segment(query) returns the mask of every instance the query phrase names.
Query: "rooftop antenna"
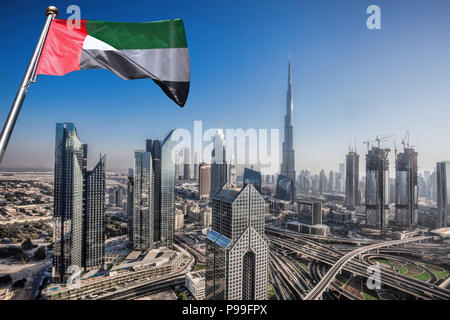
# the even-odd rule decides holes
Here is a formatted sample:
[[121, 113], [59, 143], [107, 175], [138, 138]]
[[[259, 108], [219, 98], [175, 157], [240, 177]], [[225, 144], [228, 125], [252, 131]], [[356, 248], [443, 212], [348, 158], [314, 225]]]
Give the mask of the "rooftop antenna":
[[349, 145], [349, 152], [353, 151], [351, 149], [351, 138], [350, 136]]
[[354, 143], [354, 152], [357, 153], [357, 147], [356, 138], [355, 136]]

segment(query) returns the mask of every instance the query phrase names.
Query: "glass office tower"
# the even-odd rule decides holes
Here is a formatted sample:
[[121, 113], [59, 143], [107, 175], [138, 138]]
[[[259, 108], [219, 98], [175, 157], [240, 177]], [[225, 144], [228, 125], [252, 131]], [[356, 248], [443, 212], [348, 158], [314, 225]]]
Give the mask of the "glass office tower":
[[281, 200], [294, 201], [295, 199], [294, 188], [294, 184], [293, 180], [285, 176], [279, 174], [276, 187], [276, 193], [275, 198]]
[[82, 259], [83, 225], [82, 221], [83, 215], [83, 182], [82, 165], [84, 156], [82, 144], [78, 136], [75, 126], [71, 123], [57, 123], [56, 128], [55, 155], [54, 180], [54, 234], [53, 236], [54, 250], [52, 273], [53, 280], [57, 282], [63, 282], [66, 278], [66, 272], [69, 266], [78, 266], [81, 270], [82, 264]]
[[175, 160], [173, 154], [173, 150], [177, 143], [172, 137], [174, 130], [172, 130], [163, 141], [161, 151], [161, 232], [160, 245], [171, 247], [173, 246], [174, 229], [174, 218], [175, 220], [174, 211], [175, 173]]
[[133, 241], [133, 210], [134, 188], [134, 170], [130, 168], [128, 172], [127, 187], [127, 232], [128, 238], [132, 243]]
[[152, 162], [152, 169], [153, 181], [152, 185], [153, 207], [153, 241], [158, 245], [161, 235], [161, 206], [160, 208], [161, 200], [161, 194], [160, 190], [161, 186], [161, 144], [159, 140], [153, 139], [147, 139], [146, 142], [146, 152], [151, 152]]
[[93, 269], [104, 265], [105, 243], [104, 239], [105, 231], [105, 180], [106, 156], [103, 156], [93, 170], [86, 172], [85, 183], [86, 194], [85, 203], [85, 251], [85, 260], [84, 265], [86, 270]]
[[353, 211], [357, 205], [358, 207], [360, 203], [359, 184], [359, 155], [355, 152], [351, 150], [346, 156], [346, 168], [345, 173], [346, 171], [345, 184], [345, 195], [346, 193], [345, 202], [345, 206]]
[[213, 194], [220, 190], [224, 184], [228, 182], [228, 166], [226, 162], [226, 152], [224, 136], [222, 129], [218, 129], [214, 137], [213, 148], [211, 155], [211, 182], [210, 186], [211, 190], [211, 194]]
[[141, 150], [135, 151], [135, 159], [134, 178], [129, 180], [130, 185], [133, 184], [133, 201], [132, 205], [133, 219], [132, 227], [133, 231], [133, 245], [136, 250], [148, 250], [164, 246], [172, 247], [174, 232], [174, 201], [175, 179], [175, 160], [172, 154], [175, 146], [177, 142], [172, 140], [173, 129], [162, 143], [158, 140], [150, 139], [146, 141], [146, 151]]
[[135, 153], [134, 178], [133, 203], [133, 246], [134, 250], [144, 250], [153, 249], [153, 193], [152, 184], [153, 180], [152, 161], [152, 157], [150, 152], [146, 152], [138, 149]]
[[261, 194], [261, 176], [260, 172], [248, 168], [244, 168], [244, 176], [243, 181], [244, 185], [249, 184], [253, 184], [253, 185]]
[[449, 225], [450, 215], [450, 161], [445, 161], [437, 163], [436, 171], [437, 189], [437, 207], [438, 211], [437, 222], [437, 228], [444, 228]]
[[230, 184], [226, 184], [221, 190], [213, 195], [212, 202], [212, 230], [206, 235], [206, 260], [205, 281], [206, 299], [215, 300], [267, 300], [268, 246], [264, 233], [264, 209], [265, 201], [252, 184], [248, 184], [240, 189], [236, 189]]

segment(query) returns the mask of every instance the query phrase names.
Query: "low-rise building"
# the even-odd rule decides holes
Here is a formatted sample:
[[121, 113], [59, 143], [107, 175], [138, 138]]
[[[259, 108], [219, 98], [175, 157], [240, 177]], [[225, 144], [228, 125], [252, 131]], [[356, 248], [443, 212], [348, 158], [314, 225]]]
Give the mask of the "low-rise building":
[[286, 223], [286, 227], [288, 230], [297, 232], [301, 233], [317, 235], [326, 236], [330, 234], [330, 229], [327, 225], [319, 224], [313, 225], [297, 222], [299, 221], [292, 221]]
[[192, 272], [187, 272], [185, 280], [186, 280], [185, 284], [187, 288], [192, 295], [196, 300], [203, 300], [205, 297], [205, 271], [203, 270], [198, 270], [200, 271]]

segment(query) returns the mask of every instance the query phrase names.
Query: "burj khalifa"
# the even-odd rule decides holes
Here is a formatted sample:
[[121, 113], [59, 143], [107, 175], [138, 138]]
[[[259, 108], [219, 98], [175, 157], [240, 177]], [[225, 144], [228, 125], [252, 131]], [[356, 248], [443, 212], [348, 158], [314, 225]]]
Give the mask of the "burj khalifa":
[[292, 179], [295, 187], [295, 179], [296, 175], [295, 170], [295, 151], [293, 145], [293, 108], [292, 85], [292, 76], [290, 58], [289, 56], [288, 77], [288, 84], [286, 106], [286, 111], [284, 129], [284, 141], [282, 147], [282, 154], [281, 175], [285, 176]]

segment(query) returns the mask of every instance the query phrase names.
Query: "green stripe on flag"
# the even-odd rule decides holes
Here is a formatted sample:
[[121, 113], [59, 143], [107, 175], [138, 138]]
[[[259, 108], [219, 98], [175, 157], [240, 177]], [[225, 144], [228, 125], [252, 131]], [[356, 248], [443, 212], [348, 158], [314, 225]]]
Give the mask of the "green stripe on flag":
[[187, 48], [187, 43], [183, 21], [179, 19], [168, 20], [146, 23], [134, 23], [110, 22], [86, 20], [86, 28], [89, 35], [109, 44], [117, 50], [136, 49], [152, 49], [175, 48]]

